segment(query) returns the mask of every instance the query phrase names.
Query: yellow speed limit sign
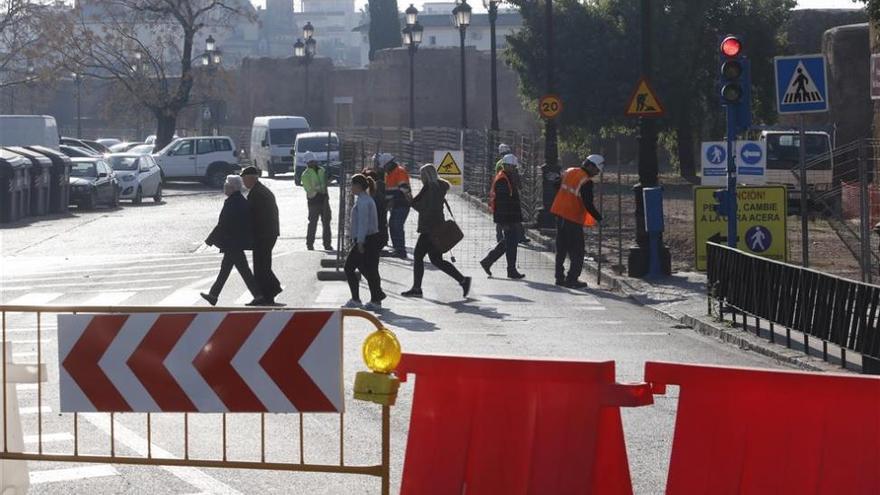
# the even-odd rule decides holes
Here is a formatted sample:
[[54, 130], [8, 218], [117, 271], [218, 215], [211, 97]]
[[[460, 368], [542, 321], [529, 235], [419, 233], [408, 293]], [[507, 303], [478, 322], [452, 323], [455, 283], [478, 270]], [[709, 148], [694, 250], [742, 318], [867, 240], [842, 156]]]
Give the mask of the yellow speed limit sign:
[[562, 112], [563, 106], [561, 98], [557, 95], [553, 94], [549, 94], [541, 97], [539, 101], [539, 111], [541, 116], [546, 119], [555, 119]]

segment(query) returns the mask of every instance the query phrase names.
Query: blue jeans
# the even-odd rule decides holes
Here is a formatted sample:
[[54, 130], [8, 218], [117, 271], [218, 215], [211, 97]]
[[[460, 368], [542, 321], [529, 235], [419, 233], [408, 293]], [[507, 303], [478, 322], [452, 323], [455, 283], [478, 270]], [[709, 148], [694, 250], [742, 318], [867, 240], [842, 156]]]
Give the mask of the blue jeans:
[[396, 207], [391, 208], [391, 211], [389, 221], [389, 228], [391, 241], [395, 252], [401, 254], [406, 253], [404, 226], [410, 211], [410, 206]]

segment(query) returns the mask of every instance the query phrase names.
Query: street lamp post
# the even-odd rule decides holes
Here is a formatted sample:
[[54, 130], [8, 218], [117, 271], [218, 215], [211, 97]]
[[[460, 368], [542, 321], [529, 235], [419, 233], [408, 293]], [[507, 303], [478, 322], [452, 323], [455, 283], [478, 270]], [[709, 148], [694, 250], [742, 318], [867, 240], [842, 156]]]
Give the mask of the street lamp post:
[[[206, 40], [205, 52], [201, 58], [202, 67], [205, 67], [209, 76], [209, 85], [212, 81], [216, 71], [222, 63], [222, 57], [221, 52], [216, 46], [216, 41], [210, 34]], [[215, 135], [218, 133], [217, 118], [218, 111], [216, 98], [211, 98], [213, 91], [211, 86], [209, 86], [209, 95], [207, 103], [207, 111], [203, 113], [203, 117], [207, 115], [208, 124], [210, 128], [210, 134]]]
[[29, 62], [26, 68], [26, 84], [28, 88], [29, 97], [30, 113], [32, 115], [35, 113], [34, 96], [35, 67]]
[[410, 63], [409, 67], [410, 71], [409, 119], [409, 126], [411, 130], [415, 128], [415, 114], [414, 75], [414, 57], [419, 45], [422, 40], [423, 28], [417, 21], [418, 10], [411, 4], [405, 11], [406, 17], [406, 26], [402, 31], [403, 43], [408, 49]]
[[82, 138], [81, 111], [81, 88], [82, 76], [77, 72], [73, 72], [72, 75], [74, 83], [75, 89], [76, 113], [77, 138]]
[[316, 54], [316, 41], [314, 38], [314, 28], [309, 20], [303, 28], [303, 40], [298, 39], [294, 45], [294, 56], [305, 66], [304, 105], [307, 110], [309, 103], [309, 66]]
[[491, 108], [491, 131], [499, 131], [498, 107], [497, 94], [497, 66], [496, 27], [499, 0], [483, 0], [483, 4], [488, 10], [488, 16], [490, 24], [490, 52]]
[[466, 77], [465, 50], [465, 44], [466, 30], [470, 23], [472, 10], [466, 0], [462, 0], [452, 11], [455, 24], [459, 30], [460, 36], [461, 90], [461, 129], [467, 129], [467, 108]]

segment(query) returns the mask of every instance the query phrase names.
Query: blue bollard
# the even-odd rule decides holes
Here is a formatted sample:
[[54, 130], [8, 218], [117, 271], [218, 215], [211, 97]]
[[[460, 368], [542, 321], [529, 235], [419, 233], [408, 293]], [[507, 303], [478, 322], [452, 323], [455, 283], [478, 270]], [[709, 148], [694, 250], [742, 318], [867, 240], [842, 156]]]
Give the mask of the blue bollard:
[[643, 198], [645, 222], [646, 230], [649, 236], [649, 261], [648, 278], [659, 278], [664, 274], [661, 266], [660, 245], [660, 238], [661, 234], [664, 230], [664, 221], [662, 195], [662, 187], [649, 187], [643, 189]]

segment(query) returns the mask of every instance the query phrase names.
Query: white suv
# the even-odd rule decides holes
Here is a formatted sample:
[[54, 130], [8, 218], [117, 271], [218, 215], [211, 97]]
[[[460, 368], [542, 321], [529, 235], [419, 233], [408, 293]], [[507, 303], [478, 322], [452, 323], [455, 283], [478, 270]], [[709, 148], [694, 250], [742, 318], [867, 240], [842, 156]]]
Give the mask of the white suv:
[[231, 138], [224, 136], [196, 136], [176, 139], [163, 149], [152, 155], [161, 168], [163, 180], [180, 179], [199, 180], [213, 187], [219, 188], [223, 186], [226, 175], [239, 172], [238, 153]]

